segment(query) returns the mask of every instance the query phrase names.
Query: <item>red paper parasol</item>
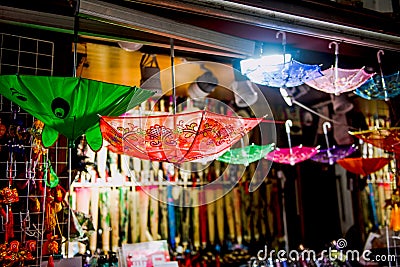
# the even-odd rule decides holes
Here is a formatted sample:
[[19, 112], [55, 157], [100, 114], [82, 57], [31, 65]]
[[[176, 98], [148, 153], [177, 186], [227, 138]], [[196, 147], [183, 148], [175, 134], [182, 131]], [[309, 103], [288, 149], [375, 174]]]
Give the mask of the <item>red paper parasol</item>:
[[114, 152], [149, 160], [176, 163], [181, 163], [211, 156], [229, 148], [262, 121], [262, 118], [244, 118], [219, 114], [203, 110], [199, 111], [184, 113], [180, 113], [173, 115], [162, 115], [133, 117], [129, 116], [125, 117], [111, 117], [103, 116], [100, 120], [100, 125], [103, 137], [110, 144], [109, 149]]
[[333, 43], [335, 46], [335, 66], [328, 69], [322, 71], [323, 76], [312, 80], [304, 82], [311, 87], [318, 90], [328, 93], [338, 95], [342, 93], [352, 91], [359, 87], [372, 77], [375, 73], [370, 73], [365, 72], [364, 68], [358, 69], [344, 69], [338, 68], [338, 50], [339, 44], [336, 42], [329, 43], [329, 48], [331, 48]]
[[292, 125], [292, 120], [287, 120], [285, 124], [286, 128], [286, 132], [288, 136], [289, 148], [276, 148], [273, 152], [269, 153], [265, 156], [266, 159], [275, 162], [285, 164], [295, 165], [295, 164], [306, 160], [318, 153], [318, 147], [303, 147], [302, 145], [294, 147], [291, 147], [290, 128]]
[[346, 158], [338, 160], [337, 163], [339, 164], [348, 171], [349, 171], [356, 174], [366, 176], [379, 170], [389, 163], [391, 159], [389, 158], [380, 157], [374, 158], [363, 158], [357, 157], [359, 158]]
[[400, 127], [392, 127], [390, 128], [378, 128], [370, 130], [359, 131], [355, 132], [348, 132], [351, 134], [367, 143], [371, 144], [376, 147], [392, 152], [396, 152], [396, 153], [400, 152]]

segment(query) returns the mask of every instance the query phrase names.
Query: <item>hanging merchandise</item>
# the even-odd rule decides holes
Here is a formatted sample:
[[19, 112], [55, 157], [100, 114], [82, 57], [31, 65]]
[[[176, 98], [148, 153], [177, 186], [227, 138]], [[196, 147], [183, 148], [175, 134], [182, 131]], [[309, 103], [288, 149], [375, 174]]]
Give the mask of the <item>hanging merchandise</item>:
[[277, 148], [272, 152], [267, 154], [265, 158], [268, 160], [279, 163], [286, 164], [294, 165], [303, 161], [304, 161], [317, 154], [319, 147], [306, 147], [301, 145], [299, 146], [292, 147], [291, 142], [290, 132], [290, 128], [292, 125], [292, 120], [287, 120], [285, 124], [286, 131], [288, 139], [289, 148]]
[[330, 147], [328, 137], [328, 130], [331, 126], [332, 125], [328, 122], [324, 122], [323, 125], [323, 130], [325, 138], [327, 148], [319, 150], [318, 153], [310, 158], [311, 160], [332, 165], [338, 160], [344, 158], [348, 156], [357, 150], [357, 148], [354, 144], [350, 146], [337, 146], [339, 147], [334, 146]]
[[345, 158], [337, 160], [337, 163], [342, 166], [346, 170], [356, 174], [366, 176], [379, 170], [388, 164], [391, 160], [390, 158], [381, 157], [367, 158], [362, 158], [358, 157], [356, 158]]
[[273, 62], [273, 56], [262, 56], [256, 59], [241, 60], [241, 70], [242, 74], [248, 77], [252, 82], [263, 85], [280, 88], [283, 87], [293, 87], [301, 85], [305, 82], [322, 76], [320, 65], [310, 65], [301, 63], [293, 59], [290, 54], [286, 54], [286, 33], [282, 31], [278, 31], [275, 38], [279, 38], [279, 35], [282, 35], [283, 57], [278, 56], [279, 59], [283, 59], [279, 63]]
[[329, 43], [329, 48], [335, 47], [335, 66], [328, 69], [322, 71], [323, 76], [306, 82], [305, 83], [314, 89], [322, 91], [331, 94], [339, 95], [342, 93], [352, 91], [359, 87], [376, 73], [367, 73], [364, 68], [358, 69], [343, 69], [338, 67], [339, 44], [335, 41]]
[[134, 87], [113, 84], [77, 77], [63, 77], [41, 76], [17, 75], [0, 75], [0, 93], [18, 105], [33, 116], [45, 123], [42, 133], [42, 141], [44, 146], [48, 147], [54, 144], [58, 137], [58, 132], [68, 138], [71, 146], [75, 140], [85, 133], [88, 144], [92, 150], [96, 151], [100, 149], [102, 145], [102, 138], [100, 130], [98, 127], [98, 114], [112, 116], [118, 116], [131, 109], [146, 100], [153, 95], [153, 92]]
[[377, 53], [377, 57], [380, 71], [379, 76], [378, 74], [372, 77], [365, 83], [354, 91], [355, 94], [359, 96], [368, 100], [384, 100], [386, 101], [399, 95], [400, 93], [400, 72], [398, 71], [395, 73], [388, 75], [383, 75], [381, 59], [380, 56], [385, 54], [383, 50], [379, 50]]
[[124, 154], [134, 157], [155, 161], [164, 161], [174, 163], [181, 163], [214, 155], [230, 147], [262, 121], [262, 118], [244, 118], [224, 115], [203, 110], [193, 112], [165, 115], [145, 116], [137, 117], [125, 116], [115, 117], [101, 116], [100, 125], [103, 137], [110, 145], [107, 147], [114, 152]]
[[230, 164], [241, 164], [247, 166], [251, 163], [259, 160], [265, 157], [269, 153], [275, 149], [275, 144], [261, 145], [263, 146], [252, 144], [249, 146], [238, 148], [230, 149], [216, 160], [223, 162]]
[[396, 152], [394, 153], [400, 152], [400, 127], [391, 127], [389, 128], [377, 128], [370, 130], [358, 131], [352, 132], [348, 132], [351, 134], [367, 143], [390, 152]]

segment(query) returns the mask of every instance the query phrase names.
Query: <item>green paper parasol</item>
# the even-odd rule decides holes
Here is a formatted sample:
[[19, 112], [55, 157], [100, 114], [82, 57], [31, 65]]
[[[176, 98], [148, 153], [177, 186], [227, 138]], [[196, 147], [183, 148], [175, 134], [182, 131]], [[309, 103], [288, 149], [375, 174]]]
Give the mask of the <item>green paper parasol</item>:
[[31, 76], [29, 75], [0, 75], [0, 94], [1, 94], [41, 121], [45, 124], [42, 134], [42, 140], [45, 147], [51, 146], [57, 139], [59, 133], [68, 138], [70, 143], [75, 141], [80, 135], [85, 134], [89, 145], [92, 150], [96, 151], [100, 149], [102, 145], [102, 137], [99, 126], [99, 115], [118, 116], [131, 109], [146, 100], [154, 94], [152, 91], [144, 90], [140, 88], [114, 84], [99, 81], [76, 77]]
[[246, 166], [251, 163], [264, 158], [267, 154], [275, 149], [275, 144], [274, 143], [270, 144], [260, 146], [252, 144], [252, 145], [240, 148], [230, 149], [217, 159], [218, 160], [226, 163], [233, 164], [242, 164]]

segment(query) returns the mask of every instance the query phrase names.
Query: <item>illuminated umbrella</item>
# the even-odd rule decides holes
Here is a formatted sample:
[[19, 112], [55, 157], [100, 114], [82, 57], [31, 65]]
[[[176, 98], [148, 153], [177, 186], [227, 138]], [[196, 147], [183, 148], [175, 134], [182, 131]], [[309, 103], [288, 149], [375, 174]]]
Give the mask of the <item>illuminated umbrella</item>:
[[387, 100], [394, 97], [398, 96], [400, 93], [400, 87], [399, 72], [390, 75], [384, 76], [382, 69], [380, 55], [385, 53], [380, 49], [377, 53], [377, 57], [380, 69], [380, 75], [376, 75], [368, 80], [368, 81], [358, 88], [356, 89], [354, 93], [359, 96], [369, 100]]
[[267, 154], [275, 149], [275, 143], [271, 144], [263, 145], [261, 146], [252, 144], [249, 146], [238, 148], [230, 149], [217, 159], [218, 160], [226, 163], [233, 164], [241, 164], [246, 166], [250, 163], [257, 161], [265, 157]]
[[245, 118], [225, 115], [203, 110], [167, 115], [143, 116], [139, 117], [125, 116], [115, 117], [101, 116], [100, 121], [100, 126], [103, 137], [110, 144], [108, 148], [114, 152], [149, 160], [176, 163], [181, 163], [211, 156], [229, 148], [262, 121], [262, 118]]
[[328, 44], [330, 49], [335, 44], [335, 66], [328, 69], [322, 71], [323, 76], [312, 80], [304, 82], [311, 87], [318, 90], [328, 93], [338, 95], [342, 93], [352, 91], [359, 87], [363, 84], [375, 74], [365, 72], [364, 68], [358, 69], [344, 69], [338, 68], [338, 64], [339, 44], [336, 42], [332, 42]]
[[331, 124], [328, 122], [324, 122], [323, 125], [323, 130], [327, 147], [326, 149], [319, 150], [318, 153], [310, 158], [311, 160], [323, 163], [329, 163], [330, 165], [334, 164], [337, 160], [344, 158], [353, 153], [357, 149], [355, 145], [347, 146], [342, 146], [338, 147], [334, 146], [330, 147], [329, 144], [327, 133], [327, 128], [331, 128]]
[[286, 164], [295, 165], [295, 164], [306, 160], [318, 153], [318, 147], [303, 147], [302, 145], [293, 147], [291, 146], [290, 129], [292, 125], [292, 120], [287, 120], [285, 124], [286, 128], [286, 132], [288, 137], [289, 148], [276, 148], [272, 153], [268, 153], [265, 158], [268, 160], [279, 163]]
[[370, 130], [359, 131], [353, 132], [348, 132], [351, 134], [367, 143], [368, 143], [374, 146], [388, 151], [397, 153], [400, 152], [400, 127], [393, 127], [389, 128], [378, 128]]
[[136, 106], [146, 100], [153, 95], [153, 92], [134, 87], [107, 83], [83, 78], [69, 77], [35, 76], [25, 75], [0, 75], [0, 93], [4, 96], [41, 121], [45, 124], [42, 134], [42, 142], [45, 147], [51, 146], [57, 139], [59, 133], [68, 138], [71, 145], [80, 135], [85, 134], [88, 143], [92, 150], [96, 151], [100, 149], [102, 144], [102, 136], [100, 131], [98, 114], [113, 116], [117, 116]]
[[359, 157], [355, 158], [346, 158], [340, 159], [336, 162], [339, 164], [348, 171], [349, 171], [358, 175], [361, 175], [366, 176], [379, 170], [385, 166], [389, 163], [391, 159], [389, 158], [380, 157], [372, 158], [362, 158]]
[[290, 55], [285, 53], [286, 48], [286, 36], [285, 32], [279, 31], [276, 35], [277, 39], [281, 33], [282, 34], [283, 56], [283, 63], [277, 64], [271, 64], [271, 56], [265, 56], [255, 59], [241, 60], [241, 68], [242, 74], [248, 77], [252, 82], [263, 85], [280, 88], [281, 87], [293, 87], [298, 86], [309, 80], [312, 80], [322, 76], [320, 65], [312, 65], [304, 64], [292, 59]]

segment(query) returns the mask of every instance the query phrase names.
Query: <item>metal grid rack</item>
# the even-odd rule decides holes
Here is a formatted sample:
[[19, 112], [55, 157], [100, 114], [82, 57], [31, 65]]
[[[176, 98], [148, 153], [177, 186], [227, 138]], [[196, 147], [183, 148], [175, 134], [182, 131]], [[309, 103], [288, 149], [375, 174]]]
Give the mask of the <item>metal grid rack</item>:
[[[47, 204], [46, 192], [47, 187], [43, 173], [48, 166], [47, 160], [36, 158], [38, 146], [33, 130], [36, 119], [14, 104], [0, 95], [0, 125], [2, 129], [0, 136], [0, 190], [5, 188], [16, 189], [18, 194], [18, 201], [10, 204], [0, 204], [0, 208], [4, 211], [0, 217], [1, 222], [0, 235], [0, 244], [5, 244], [6, 239], [8, 239], [7, 247], [14, 240], [19, 242], [20, 249], [25, 248], [31, 239], [36, 242], [36, 248], [32, 253], [34, 260], [24, 262], [25, 266], [39, 267], [45, 258], [42, 254], [43, 244], [46, 240], [45, 227], [44, 223], [46, 218], [45, 208]], [[53, 76], [54, 43], [49, 41], [8, 34], [0, 32], [0, 74], [42, 75]], [[67, 149], [66, 142], [61, 138], [50, 148], [46, 149], [45, 156], [49, 158], [53, 168], [63, 185], [68, 185], [67, 160]], [[61, 244], [62, 231], [67, 223], [67, 216], [60, 211], [57, 215], [58, 226], [53, 231], [52, 235], [58, 235], [57, 243]], [[7, 232], [8, 228], [12, 229], [13, 235]], [[1, 264], [6, 264], [0, 260]]]

